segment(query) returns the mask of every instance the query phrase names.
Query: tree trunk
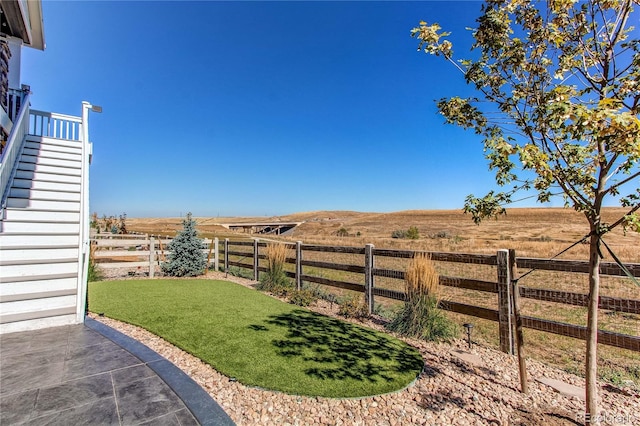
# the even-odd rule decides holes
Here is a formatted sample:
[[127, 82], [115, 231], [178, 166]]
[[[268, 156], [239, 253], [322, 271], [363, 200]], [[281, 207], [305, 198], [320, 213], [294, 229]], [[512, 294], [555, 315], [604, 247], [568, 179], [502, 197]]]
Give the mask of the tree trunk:
[[590, 419], [594, 418], [598, 415], [597, 402], [597, 349], [598, 315], [599, 287], [600, 276], [599, 271], [600, 259], [598, 251], [598, 244], [601, 237], [595, 232], [590, 236], [589, 273], [589, 301], [588, 312], [587, 335], [586, 372], [586, 409], [585, 424], [591, 424]]

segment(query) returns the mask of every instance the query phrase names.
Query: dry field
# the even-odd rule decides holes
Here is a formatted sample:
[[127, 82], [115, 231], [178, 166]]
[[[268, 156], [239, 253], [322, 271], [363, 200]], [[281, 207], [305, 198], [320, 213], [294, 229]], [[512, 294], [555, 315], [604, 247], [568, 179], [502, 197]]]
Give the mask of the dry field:
[[[283, 239], [291, 241], [359, 246], [370, 243], [379, 248], [403, 248], [474, 253], [494, 253], [499, 249], [515, 249], [520, 256], [547, 258], [553, 256], [588, 233], [588, 226], [582, 215], [570, 209], [552, 208], [528, 208], [524, 209], [509, 209], [507, 215], [495, 220], [488, 220], [476, 226], [469, 216], [458, 210], [419, 210], [390, 213], [365, 213], [346, 211], [331, 211], [300, 213], [276, 217], [265, 217], [195, 218], [202, 236], [225, 238], [240, 238], [247, 235], [225, 229], [218, 224], [269, 221], [304, 222]], [[607, 243], [624, 262], [640, 263], [640, 234], [630, 232], [626, 234], [619, 227], [604, 238]], [[181, 227], [181, 218], [128, 218], [127, 225], [128, 230], [159, 235], [174, 235]], [[411, 226], [418, 227], [421, 236], [419, 240], [401, 240], [390, 238], [394, 230], [407, 229]], [[561, 257], [567, 259], [586, 259], [587, 245], [579, 245]], [[615, 221], [625, 212], [622, 208], [605, 209], [604, 218], [609, 223]], [[336, 237], [339, 228], [345, 228], [351, 236], [345, 237]]]
[[[201, 236], [236, 239], [246, 238], [250, 235], [225, 229], [218, 224], [231, 223], [277, 221], [305, 222], [287, 235], [264, 238], [303, 243], [362, 247], [369, 242], [377, 248], [390, 248], [447, 252], [493, 254], [500, 249], [515, 249], [518, 257], [551, 258], [589, 233], [584, 216], [569, 209], [529, 208], [508, 210], [507, 215], [475, 225], [469, 216], [459, 211], [407, 211], [392, 213], [365, 213], [346, 211], [332, 211], [300, 213], [277, 217], [231, 218], [196, 218]], [[525, 329], [528, 355], [576, 374], [582, 374], [585, 343], [578, 340]], [[602, 378], [618, 385], [634, 381], [640, 387], [640, 353], [604, 346], [600, 346], [600, 370]], [[520, 282], [525, 286], [587, 293], [587, 275], [541, 271], [535, 271]], [[522, 314], [580, 325], [586, 325], [586, 309], [526, 299], [522, 303]], [[620, 228], [605, 236], [605, 241], [623, 262], [640, 263], [640, 234], [626, 233]], [[181, 218], [131, 218], [127, 220], [128, 230], [151, 234], [173, 236], [181, 227]], [[495, 267], [440, 262], [437, 266], [442, 275], [463, 277], [495, 281]], [[640, 315], [602, 312], [600, 328], [632, 335], [640, 335]], [[475, 291], [447, 287], [442, 290], [442, 298], [489, 308], [497, 309], [497, 296]], [[602, 295], [640, 300], [640, 288], [627, 278], [602, 277]], [[455, 314], [450, 314], [458, 323], [473, 321], [476, 341], [491, 347], [498, 347], [497, 323]], [[362, 264], [362, 256], [338, 254], [305, 252], [305, 259], [348, 264]], [[362, 282], [362, 277], [356, 274], [305, 267], [305, 273], [341, 281]], [[377, 268], [404, 270], [406, 260], [376, 257]], [[558, 258], [564, 259], [587, 260], [587, 244], [579, 244]], [[412, 226], [417, 227], [421, 237], [417, 240], [393, 239], [390, 234], [395, 230], [405, 230]], [[403, 283], [399, 280], [376, 277], [376, 287], [403, 290]], [[604, 211], [604, 221], [611, 223], [625, 213], [623, 209], [611, 208]], [[382, 309], [393, 309], [394, 301], [376, 298]], [[350, 236], [337, 237], [340, 228], [345, 228]], [[247, 251], [248, 247], [233, 247], [235, 251]], [[604, 261], [613, 261], [606, 251]], [[327, 289], [342, 294], [335, 289]]]

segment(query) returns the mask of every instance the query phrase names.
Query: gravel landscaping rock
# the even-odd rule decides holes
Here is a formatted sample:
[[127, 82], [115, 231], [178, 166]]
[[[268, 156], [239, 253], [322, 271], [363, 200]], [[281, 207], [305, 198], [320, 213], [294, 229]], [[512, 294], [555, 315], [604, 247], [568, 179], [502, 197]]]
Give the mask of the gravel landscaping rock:
[[[92, 316], [94, 318], [141, 342], [162, 355], [189, 375], [215, 399], [238, 425], [523, 425], [574, 425], [584, 423], [584, 401], [580, 398], [561, 394], [535, 379], [545, 377], [584, 388], [583, 379], [528, 358], [529, 394], [525, 395], [520, 392], [517, 358], [476, 344], [470, 351], [465, 340], [460, 339], [450, 344], [434, 343], [402, 338], [421, 352], [425, 362], [425, 368], [416, 381], [405, 389], [394, 393], [356, 399], [338, 399], [297, 396], [245, 386], [219, 373], [203, 362], [143, 329], [104, 317]], [[599, 406], [601, 411], [598, 424], [615, 425], [640, 425], [640, 392], [632, 387], [618, 388], [604, 383], [599, 390]], [[206, 278], [227, 280], [247, 286], [255, 284], [248, 280], [219, 273], [208, 273]], [[322, 301], [310, 309], [327, 315], [336, 316], [336, 307]], [[377, 330], [385, 330], [376, 318], [355, 322]]]

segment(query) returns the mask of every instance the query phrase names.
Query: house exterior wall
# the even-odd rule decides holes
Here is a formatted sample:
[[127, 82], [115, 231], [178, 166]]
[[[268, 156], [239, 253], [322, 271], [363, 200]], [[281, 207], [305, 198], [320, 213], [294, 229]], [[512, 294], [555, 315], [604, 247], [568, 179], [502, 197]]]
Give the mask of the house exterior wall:
[[21, 57], [22, 41], [18, 39], [11, 38], [7, 40], [7, 41], [11, 54], [9, 61], [8, 70], [8, 87], [14, 89], [20, 89], [21, 85]]

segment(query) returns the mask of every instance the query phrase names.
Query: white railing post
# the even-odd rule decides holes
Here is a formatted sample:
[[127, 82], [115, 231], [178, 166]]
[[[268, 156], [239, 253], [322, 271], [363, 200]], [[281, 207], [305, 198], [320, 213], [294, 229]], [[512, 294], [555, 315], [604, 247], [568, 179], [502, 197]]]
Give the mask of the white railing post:
[[219, 270], [219, 240], [216, 236], [214, 239], [214, 269], [217, 273]]
[[81, 145], [81, 190], [80, 221], [78, 266], [77, 321], [83, 323], [86, 313], [87, 283], [88, 267], [89, 239], [89, 192], [88, 188], [89, 184], [89, 156], [91, 152], [89, 139], [88, 122], [89, 111], [93, 106], [88, 102], [82, 101], [82, 112], [79, 137]]

